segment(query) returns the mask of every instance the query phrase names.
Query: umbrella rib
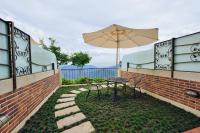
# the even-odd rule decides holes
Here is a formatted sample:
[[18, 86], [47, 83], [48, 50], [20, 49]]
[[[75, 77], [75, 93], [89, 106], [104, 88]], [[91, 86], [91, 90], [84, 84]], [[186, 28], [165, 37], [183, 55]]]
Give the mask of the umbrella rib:
[[[97, 37], [96, 37], [89, 40], [88, 39], [88, 43], [90, 41], [92, 41], [98, 38], [106, 38], [102, 35]], [[106, 40], [109, 40], [108, 36]], [[104, 33], [104, 32], [103, 31], [103, 33]], [[102, 33], [101, 32], [101, 34], [102, 34]], [[112, 39], [113, 39], [113, 38], [112, 37]], [[115, 40], [114, 39], [114, 41], [115, 41]]]
[[129, 36], [123, 35], [130, 40], [137, 45], [139, 44], [134, 40], [132, 40]]
[[109, 37], [112, 37], [110, 38], [114, 41], [116, 41], [113, 37], [108, 34], [104, 32], [103, 33]]
[[[148, 37], [144, 35], [142, 35], [143, 37], [154, 40], [158, 40], [159, 39], [155, 38]], [[136, 36], [138, 36], [137, 34]]]
[[[148, 38], [154, 40], [159, 40], [157, 38], [153, 38], [145, 36], [146, 35], [140, 35], [146, 38]], [[135, 34], [135, 36], [140, 36], [137, 34]], [[128, 32], [130, 33], [134, 32], [132, 31]]]
[[109, 39], [108, 37], [101, 45], [97, 45], [100, 47], [105, 43], [110, 40]]

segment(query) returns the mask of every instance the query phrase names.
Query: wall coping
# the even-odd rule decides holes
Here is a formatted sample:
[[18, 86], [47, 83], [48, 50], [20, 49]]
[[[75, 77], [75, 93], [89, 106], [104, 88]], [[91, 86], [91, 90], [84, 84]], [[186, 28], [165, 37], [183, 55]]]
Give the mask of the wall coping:
[[[128, 71], [129, 72], [139, 73], [144, 74], [158, 76], [162, 77], [166, 77], [171, 78], [171, 71], [156, 70], [150, 69], [139, 69], [129, 68]], [[188, 80], [193, 81], [200, 82], [200, 73], [192, 72], [186, 72], [178, 71], [174, 71], [174, 77], [172, 78], [177, 79]], [[127, 69], [119, 69], [122, 71], [126, 71], [127, 73]]]
[[[35, 73], [28, 75], [20, 76], [16, 78], [17, 85], [17, 89], [21, 88], [22, 87], [26, 86], [30, 84], [38, 81], [51, 76], [55, 74], [59, 73], [59, 70], [51, 70], [49, 71], [37, 73]], [[0, 80], [0, 95], [6, 93], [13, 91], [13, 81], [11, 77], [10, 79]]]

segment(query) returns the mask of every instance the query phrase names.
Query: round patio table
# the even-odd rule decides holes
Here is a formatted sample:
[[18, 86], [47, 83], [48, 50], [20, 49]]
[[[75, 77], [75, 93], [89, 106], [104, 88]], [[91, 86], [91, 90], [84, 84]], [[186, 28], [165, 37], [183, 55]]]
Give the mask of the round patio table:
[[123, 84], [125, 88], [126, 86], [127, 81], [128, 83], [128, 79], [127, 78], [117, 77], [111, 77], [113, 78], [108, 78], [107, 81], [109, 85], [109, 82], [115, 83], [114, 84], [113, 92], [114, 90], [113, 95], [113, 101], [116, 101], [118, 99], [117, 92], [117, 84]]

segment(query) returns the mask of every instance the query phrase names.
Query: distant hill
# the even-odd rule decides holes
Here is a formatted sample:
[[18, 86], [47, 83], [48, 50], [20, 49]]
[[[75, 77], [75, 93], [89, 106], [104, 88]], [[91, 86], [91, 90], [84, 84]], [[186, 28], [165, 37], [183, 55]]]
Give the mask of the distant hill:
[[[60, 68], [63, 69], [77, 69], [79, 67], [72, 65], [61, 65]], [[98, 68], [96, 66], [92, 65], [86, 65], [82, 68]]]
[[[116, 66], [115, 65], [111, 66], [103, 67], [99, 67], [92, 65], [86, 65], [82, 68], [116, 68]], [[61, 65], [60, 68], [63, 69], [76, 69], [79, 67], [72, 65]]]
[[106, 68], [116, 68], [116, 65], [111, 66], [105, 67]]
[[62, 78], [69, 79], [77, 79], [82, 77], [95, 78], [101, 78], [106, 79], [111, 77], [115, 77], [117, 75], [117, 71], [116, 67], [111, 66], [106, 68], [106, 67], [99, 68], [95, 66], [91, 65], [86, 65], [84, 68], [84, 69], [77, 68], [76, 66], [66, 65], [65, 66], [61, 66], [61, 70]]

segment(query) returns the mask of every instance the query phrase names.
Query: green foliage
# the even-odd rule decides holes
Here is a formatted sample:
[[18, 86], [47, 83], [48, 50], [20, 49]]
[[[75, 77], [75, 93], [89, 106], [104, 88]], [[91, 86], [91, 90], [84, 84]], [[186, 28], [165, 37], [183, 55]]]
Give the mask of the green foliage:
[[62, 83], [63, 85], [67, 85], [74, 84], [74, 81], [72, 80], [66, 79], [62, 79]]
[[81, 78], [73, 80], [66, 79], [62, 79], [62, 84], [64, 85], [77, 84], [85, 84], [88, 82], [86, 81], [97, 82], [103, 82], [106, 80], [99, 78], [93, 78], [81, 77]]
[[49, 50], [48, 46], [44, 43], [44, 39], [40, 39], [39, 41], [43, 49], [48, 50]]
[[100, 78], [96, 78], [92, 80], [95, 82], [105, 82], [105, 79]]
[[49, 39], [48, 37], [50, 44], [49, 48], [46, 44], [45, 44], [43, 39], [40, 40], [40, 42], [42, 46], [42, 48], [43, 48], [50, 51], [55, 54], [56, 57], [59, 65], [62, 64], [68, 64], [70, 60], [68, 55], [64, 53], [61, 52], [61, 48], [58, 46], [56, 46], [56, 39], [55, 39], [51, 37]]
[[[170, 104], [156, 99], [150, 96], [143, 94], [142, 97], [132, 98], [130, 96], [130, 91], [128, 88], [126, 94], [121, 94], [123, 93], [118, 92], [120, 99], [116, 102], [112, 102], [112, 91], [107, 92], [106, 88], [105, 90], [101, 90], [102, 93], [100, 101], [97, 97], [97, 92], [91, 91], [89, 98], [85, 101], [85, 97], [87, 94], [87, 92], [80, 93], [75, 100], [77, 105], [86, 116], [95, 128], [97, 133], [176, 133], [180, 132], [200, 126], [200, 119], [194, 115], [176, 107]], [[140, 94], [135, 93], [138, 95]]]
[[79, 67], [82, 67], [86, 64], [90, 62], [91, 58], [87, 53], [79, 52], [75, 52], [77, 53], [72, 54], [70, 58], [70, 59], [72, 63], [72, 65], [75, 65]]
[[[119, 94], [121, 98], [120, 100], [114, 103], [111, 99], [112, 95], [112, 91], [102, 90], [102, 95], [101, 100], [98, 100], [96, 92], [92, 91], [87, 101], [85, 99], [87, 92], [85, 92], [78, 94], [75, 100], [76, 104], [81, 110], [87, 118], [86, 120], [91, 122], [95, 129], [97, 133], [136, 133], [176, 133], [180, 132], [200, 126], [200, 119], [192, 114], [165, 102], [156, 99], [147, 95], [143, 95], [141, 98], [129, 99], [127, 95], [123, 97], [120, 92]], [[55, 106], [58, 100], [62, 94], [70, 93], [71, 90], [75, 90], [81, 87], [81, 86], [77, 87], [63, 87], [58, 89], [26, 123], [19, 133], [54, 133], [61, 132], [81, 123], [76, 123], [72, 125], [65, 127], [62, 129], [58, 129], [56, 123], [59, 119], [55, 117]]]
[[48, 38], [48, 39], [50, 43], [50, 46], [49, 47], [45, 44], [44, 39], [40, 39], [40, 43], [43, 49], [50, 51], [55, 54], [56, 58], [57, 58], [58, 62], [59, 65], [64, 64], [69, 64], [67, 63], [72, 62], [72, 65], [75, 65], [79, 67], [83, 67], [86, 64], [90, 62], [91, 58], [87, 53], [80, 52], [76, 52], [71, 55], [71, 57], [66, 54], [61, 52], [61, 48], [60, 47], [55, 44], [57, 44], [56, 39], [55, 39], [51, 37]]
[[80, 78], [75, 80], [74, 83], [79, 84], [86, 84], [88, 80], [93, 80], [91, 79], [86, 77], [82, 77]]

